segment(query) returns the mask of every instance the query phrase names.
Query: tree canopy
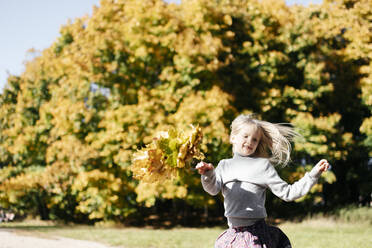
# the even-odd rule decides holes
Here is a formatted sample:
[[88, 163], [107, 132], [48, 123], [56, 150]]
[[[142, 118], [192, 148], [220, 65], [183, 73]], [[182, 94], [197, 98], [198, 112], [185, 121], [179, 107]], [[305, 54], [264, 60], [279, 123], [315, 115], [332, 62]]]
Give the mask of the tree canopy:
[[[279, 171], [283, 178], [291, 182], [299, 178], [320, 158], [327, 158], [333, 166], [332, 172], [326, 173], [311, 193], [296, 204], [306, 211], [317, 206], [331, 207], [335, 205], [357, 202], [359, 197], [370, 195], [372, 170], [368, 162], [372, 154], [372, 0], [326, 0], [322, 5], [290, 6], [278, 0], [185, 0], [180, 4], [169, 4], [161, 0], [102, 0], [99, 7], [94, 7], [93, 15], [74, 19], [61, 28], [60, 35], [53, 44], [27, 63], [25, 71], [20, 76], [9, 76], [4, 92], [0, 96], [0, 206], [12, 209], [20, 214], [35, 213], [46, 219], [59, 219], [88, 222], [112, 220], [122, 221], [168, 199], [196, 209], [214, 209], [220, 202], [220, 198], [208, 196], [201, 188], [199, 175], [190, 171], [176, 180], [150, 184], [134, 178], [130, 169], [135, 152], [151, 142], [157, 132], [173, 129], [186, 130], [191, 124], [201, 128], [203, 135], [201, 146], [207, 161], [217, 164], [220, 159], [232, 156], [229, 141], [229, 124], [238, 113], [255, 113], [266, 121], [292, 123], [304, 137], [294, 144], [293, 164]], [[269, 197], [268, 206], [274, 214], [279, 212], [278, 200]]]

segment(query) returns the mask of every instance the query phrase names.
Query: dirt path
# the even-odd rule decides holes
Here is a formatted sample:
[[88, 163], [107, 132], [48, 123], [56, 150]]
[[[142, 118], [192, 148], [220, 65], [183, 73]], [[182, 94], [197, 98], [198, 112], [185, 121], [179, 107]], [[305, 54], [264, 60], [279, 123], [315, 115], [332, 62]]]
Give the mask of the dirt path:
[[77, 240], [73, 239], [58, 237], [52, 237], [49, 239], [40, 238], [29, 236], [23, 236], [9, 230], [0, 230], [0, 248], [114, 248], [102, 244], [90, 241]]

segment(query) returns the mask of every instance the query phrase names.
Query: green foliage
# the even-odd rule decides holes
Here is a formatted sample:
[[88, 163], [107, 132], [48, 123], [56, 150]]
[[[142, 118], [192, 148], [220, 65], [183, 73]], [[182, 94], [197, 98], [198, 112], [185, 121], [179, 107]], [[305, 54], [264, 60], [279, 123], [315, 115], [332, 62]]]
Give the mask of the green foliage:
[[[215, 163], [231, 155], [229, 140], [229, 124], [238, 112], [254, 112], [264, 119], [273, 122], [292, 122], [305, 138], [295, 143], [293, 157], [294, 165], [281, 171], [283, 178], [292, 182], [304, 174], [309, 168], [299, 164], [314, 164], [319, 158], [326, 157], [334, 167], [299, 205], [306, 210], [322, 203], [328, 206], [357, 201], [359, 195], [370, 194], [371, 173], [367, 165], [372, 146], [371, 91], [372, 64], [371, 55], [371, 0], [353, 1], [327, 1], [321, 6], [301, 7], [297, 6], [287, 7], [283, 1], [271, 0], [243, 0], [221, 1], [197, 0], [183, 1], [180, 5], [168, 4], [161, 0], [136, 0], [116, 1], [102, 0], [91, 17], [79, 18], [61, 28], [60, 37], [38, 57], [28, 63], [23, 75], [9, 77], [7, 85], [0, 97], [0, 205], [22, 213], [37, 213], [43, 217], [79, 221], [122, 221], [137, 213], [143, 204], [150, 206], [167, 199], [183, 200], [184, 204], [200, 209], [215, 208], [220, 199], [208, 196], [202, 189], [198, 175], [187, 174], [176, 179], [150, 185], [135, 179], [131, 170], [136, 150], [150, 144], [156, 133], [166, 130], [186, 130], [189, 125], [199, 126], [204, 138], [200, 142], [200, 152], [206, 155], [206, 160]], [[168, 152], [166, 164], [177, 164], [178, 150], [186, 141], [182, 140], [175, 144], [158, 142], [162, 160]], [[279, 203], [270, 198], [268, 203], [275, 212]]]

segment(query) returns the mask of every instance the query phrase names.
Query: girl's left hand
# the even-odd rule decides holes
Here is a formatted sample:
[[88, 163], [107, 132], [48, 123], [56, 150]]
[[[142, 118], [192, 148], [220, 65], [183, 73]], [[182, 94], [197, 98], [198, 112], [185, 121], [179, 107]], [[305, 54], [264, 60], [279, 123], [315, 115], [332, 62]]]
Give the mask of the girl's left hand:
[[320, 160], [316, 165], [316, 169], [317, 168], [319, 172], [324, 172], [328, 170], [330, 166], [327, 160], [325, 159]]

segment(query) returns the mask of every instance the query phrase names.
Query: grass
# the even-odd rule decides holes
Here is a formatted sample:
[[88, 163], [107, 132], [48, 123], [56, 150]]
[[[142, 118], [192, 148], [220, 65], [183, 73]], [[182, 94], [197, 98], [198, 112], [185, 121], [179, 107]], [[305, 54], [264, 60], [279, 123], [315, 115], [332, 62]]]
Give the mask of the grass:
[[368, 223], [372, 226], [372, 208], [370, 207], [358, 207], [354, 205], [338, 209], [335, 211], [334, 215], [336, 219], [337, 220], [345, 222], [349, 222], [358, 223], [363, 222]]
[[291, 241], [294, 248], [300, 247], [303, 248], [339, 248], [348, 247], [371, 248], [372, 240], [372, 226], [366, 223], [341, 223], [326, 219], [317, 219], [313, 220], [309, 220], [298, 223], [287, 222], [279, 226], [287, 235]]
[[[213, 247], [214, 242], [218, 235], [223, 231], [224, 227], [205, 228], [188, 228], [180, 227], [169, 229], [137, 228], [127, 227], [100, 227], [72, 225], [58, 225], [52, 222], [29, 221], [18, 223], [4, 223], [0, 224], [0, 229], [11, 229], [23, 235], [30, 235], [48, 238], [49, 237], [58, 236], [95, 241], [108, 244], [113, 246], [129, 248], [158, 248], [162, 247], [173, 248], [208, 248]], [[294, 248], [338, 248], [347, 247], [370, 248], [372, 243], [372, 227], [371, 216], [372, 208], [360, 209], [356, 208], [341, 212], [332, 217], [318, 217], [300, 222], [284, 222], [278, 226], [287, 234], [291, 241]]]
[[[219, 234], [223, 231], [223, 227], [207, 228], [184, 228], [162, 229], [140, 228], [112, 228], [85, 226], [62, 226], [26, 223], [18, 223], [13, 224], [1, 224], [0, 228], [12, 229], [23, 235], [30, 235], [42, 237], [60, 236], [78, 239], [89, 240], [127, 248], [153, 248], [157, 247], [178, 248], [208, 248], [213, 247], [214, 241]], [[372, 226], [365, 223], [338, 223], [332, 220], [322, 219], [316, 220], [309, 220], [299, 223], [288, 222], [284, 223], [279, 226], [289, 237], [294, 247], [309, 248], [336, 248], [349, 247], [370, 248], [372, 243]]]
[[118, 228], [83, 226], [74, 225], [72, 226], [61, 226], [50, 223], [46, 223], [38, 221], [34, 222], [13, 223], [5, 224], [0, 224], [0, 229], [7, 229], [14, 230], [21, 235], [31, 235], [45, 238], [59, 236], [77, 239], [89, 240], [103, 243], [115, 246], [129, 248], [153, 248], [157, 247], [178, 248], [208, 248], [213, 247], [215, 238], [224, 230], [220, 227], [210, 228], [182, 228], [182, 227], [170, 229], [136, 228], [128, 227]]

